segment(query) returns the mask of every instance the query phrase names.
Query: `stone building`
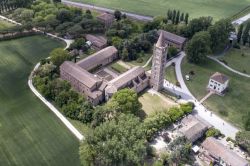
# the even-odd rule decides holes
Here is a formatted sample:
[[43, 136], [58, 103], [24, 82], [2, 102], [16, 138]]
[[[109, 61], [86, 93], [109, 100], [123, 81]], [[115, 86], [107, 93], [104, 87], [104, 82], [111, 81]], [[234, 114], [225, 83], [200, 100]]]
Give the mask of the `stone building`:
[[87, 100], [94, 105], [97, 105], [104, 101], [105, 101], [105, 94], [107, 100], [116, 92], [121, 89], [126, 88], [130, 88], [134, 90], [139, 93], [145, 89], [149, 84], [149, 78], [146, 74], [144, 69], [141, 67], [135, 67], [115, 78], [110, 81], [106, 80], [102, 78], [97, 75], [90, 73], [107, 65], [117, 59], [117, 49], [112, 46], [104, 49], [82, 60], [77, 63], [74, 63], [69, 61], [65, 61], [60, 67], [60, 75], [61, 79], [69, 81], [73, 88], [78, 92], [86, 96]]
[[97, 50], [100, 50], [106, 47], [107, 45], [107, 39], [105, 37], [98, 35], [94, 35], [88, 34], [85, 36], [86, 40], [90, 42], [92, 47]]
[[109, 28], [112, 24], [114, 22], [115, 18], [113, 14], [111, 14], [104, 12], [106, 13], [103, 13], [95, 18], [97, 18], [97, 19], [103, 23], [104, 23], [105, 27], [105, 28]]
[[97, 52], [78, 62], [77, 61], [77, 65], [88, 71], [91, 71], [97, 69], [110, 63], [111, 63], [118, 58], [118, 50], [113, 46], [109, 46]]
[[88, 101], [94, 105], [96, 105], [103, 101], [104, 93], [102, 89], [102, 88], [106, 86], [105, 84], [100, 78], [96, 77], [90, 73], [86, 70], [82, 68], [74, 63], [69, 61], [65, 61], [60, 67], [60, 75], [61, 79], [66, 80], [70, 83], [75, 90], [80, 93], [85, 95]]
[[228, 166], [249, 166], [249, 165], [248, 161], [241, 157], [237, 154], [218, 141], [218, 140], [213, 137], [208, 137], [202, 144], [202, 149], [200, 149], [201, 152], [199, 156], [200, 156], [201, 159], [209, 165], [212, 163], [217, 165]]
[[159, 91], [163, 88], [165, 72], [165, 66], [167, 54], [168, 49], [167, 48], [168, 46], [164, 44], [164, 40], [163, 33], [161, 33], [157, 42], [154, 46], [152, 63], [151, 74], [151, 78], [150, 83], [154, 90]]
[[108, 83], [108, 85], [105, 90], [105, 97], [107, 101], [115, 92], [124, 88], [128, 88], [132, 89], [138, 93], [142, 91], [147, 87], [149, 86], [149, 79], [145, 72], [145, 70], [141, 67], [135, 67], [122, 74], [116, 78], [112, 80]]
[[207, 88], [208, 90], [216, 93], [220, 95], [223, 95], [225, 90], [227, 89], [229, 82], [229, 78], [226, 76], [218, 72], [217, 72], [213, 74], [210, 78]]
[[195, 117], [192, 115], [188, 115], [188, 116], [182, 119], [181, 124], [182, 127], [179, 130], [179, 132], [185, 136], [189, 141], [193, 143], [197, 140], [202, 137], [207, 130], [212, 127], [210, 124], [209, 124], [203, 119], [196, 117]]
[[172, 46], [176, 48], [181, 51], [182, 50], [183, 50], [186, 43], [187, 39], [183, 37], [177, 35], [163, 30], [159, 30], [158, 32], [159, 36], [161, 34], [163, 34], [163, 43], [168, 46]]

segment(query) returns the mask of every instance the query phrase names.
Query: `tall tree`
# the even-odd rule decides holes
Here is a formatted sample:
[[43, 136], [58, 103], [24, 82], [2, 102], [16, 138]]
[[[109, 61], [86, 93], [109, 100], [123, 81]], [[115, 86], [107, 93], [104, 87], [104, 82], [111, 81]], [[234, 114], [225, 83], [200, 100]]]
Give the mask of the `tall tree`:
[[196, 33], [193, 37], [187, 44], [186, 50], [187, 54], [187, 59], [188, 57], [189, 62], [195, 63], [197, 64], [205, 61], [206, 59], [207, 54], [211, 52], [211, 45], [210, 43], [211, 39], [210, 34], [206, 31], [203, 31]]
[[184, 13], [181, 13], [180, 20], [181, 22], [184, 21]]
[[211, 36], [211, 48], [213, 52], [220, 51], [225, 48], [225, 46], [228, 41], [228, 36], [230, 32], [234, 29], [232, 25], [228, 20], [223, 19], [218, 21], [212, 26], [210, 26], [208, 30]]
[[115, 10], [114, 15], [116, 19], [117, 20], [121, 20], [122, 16], [122, 14], [119, 10]]
[[245, 45], [249, 40], [249, 36], [250, 26], [250, 22], [248, 22], [243, 33], [242, 37], [243, 45]]
[[186, 13], [185, 18], [185, 23], [188, 24], [189, 20], [189, 15], [190, 14]]
[[61, 48], [59, 48], [52, 50], [52, 52], [50, 54], [51, 62], [58, 67], [65, 61], [70, 59], [70, 57], [68, 51], [65, 50]]
[[178, 24], [180, 19], [180, 11], [178, 9], [175, 20], [175, 24]]
[[245, 25], [241, 24], [238, 31], [237, 36], [237, 42], [240, 43], [242, 36], [244, 26]]
[[115, 165], [143, 165], [144, 160], [147, 153], [146, 152], [145, 133], [144, 133], [142, 124], [138, 118], [132, 115], [124, 115], [124, 114], [110, 121], [105, 122], [100, 126], [96, 127], [92, 132], [87, 133], [86, 138], [82, 144], [81, 144], [79, 152], [82, 165], [100, 165], [104, 166]]
[[173, 25], [175, 23], [176, 15], [177, 14], [175, 9], [174, 11], [173, 9], [172, 21]]

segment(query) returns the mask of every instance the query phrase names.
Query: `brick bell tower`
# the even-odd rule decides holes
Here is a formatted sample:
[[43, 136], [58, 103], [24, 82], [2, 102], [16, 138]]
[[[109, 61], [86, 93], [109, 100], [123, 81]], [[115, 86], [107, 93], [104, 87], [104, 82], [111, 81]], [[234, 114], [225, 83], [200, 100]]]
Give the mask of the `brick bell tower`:
[[163, 88], [164, 79], [165, 71], [165, 67], [167, 54], [168, 48], [167, 50], [167, 45], [165, 45], [162, 31], [157, 42], [154, 46], [152, 63], [151, 74], [151, 78], [150, 82], [151, 86], [154, 90], [159, 91]]

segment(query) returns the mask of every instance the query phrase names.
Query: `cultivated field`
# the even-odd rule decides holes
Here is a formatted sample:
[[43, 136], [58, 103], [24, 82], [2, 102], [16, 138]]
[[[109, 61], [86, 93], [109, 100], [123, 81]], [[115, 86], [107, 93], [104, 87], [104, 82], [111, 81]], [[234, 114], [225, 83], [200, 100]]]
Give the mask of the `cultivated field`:
[[226, 93], [224, 97], [219, 96], [215, 95], [211, 96], [208, 100], [206, 100], [204, 104], [210, 109], [227, 120], [235, 124], [236, 126], [241, 127], [243, 126], [244, 118], [250, 111], [249, 109], [250, 107], [249, 97], [250, 87], [249, 85], [250, 79], [235, 74], [229, 71], [211, 60], [207, 60], [207, 64], [203, 64], [202, 66], [191, 64], [185, 60], [182, 65], [182, 69], [183, 75], [187, 74], [191, 71], [194, 71], [195, 75], [191, 77], [191, 81], [186, 81], [188, 87], [191, 91], [199, 100], [204, 97], [207, 93], [206, 88], [210, 76], [217, 71], [225, 74], [230, 78], [229, 87], [229, 92]]
[[188, 12], [192, 18], [196, 17], [205, 16], [212, 16], [217, 20], [221, 18], [229, 17], [234, 15], [242, 10], [250, 4], [250, 0], [241, 0], [237, 1], [233, 0], [71, 0], [71, 1], [88, 3], [109, 8], [117, 9], [141, 14], [154, 16], [159, 15], [165, 15], [168, 9], [176, 9], [180, 10], [184, 12]]
[[34, 36], [8, 41], [0, 42], [0, 124], [0, 166], [12, 166], [16, 165], [20, 166], [51, 165], [66, 166], [73, 165], [75, 166], [80, 165], [79, 161], [78, 150], [79, 142], [58, 119], [40, 100], [36, 98], [30, 90], [27, 84], [28, 77], [35, 64], [42, 58], [47, 57], [50, 51], [54, 48], [59, 47], [63, 47], [62, 43], [40, 36]]

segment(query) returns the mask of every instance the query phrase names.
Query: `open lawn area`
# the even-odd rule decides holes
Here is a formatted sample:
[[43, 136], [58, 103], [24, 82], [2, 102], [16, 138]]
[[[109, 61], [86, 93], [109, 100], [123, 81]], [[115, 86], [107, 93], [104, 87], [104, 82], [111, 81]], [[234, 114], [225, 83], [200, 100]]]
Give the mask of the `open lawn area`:
[[55, 48], [64, 46], [62, 43], [42, 36], [34, 36], [2, 42], [0, 42], [0, 113], [0, 166], [36, 166], [40, 165], [67, 166], [72, 165], [76, 166], [80, 165], [78, 152], [79, 142], [75, 137], [64, 125], [30, 90], [27, 83], [29, 75], [34, 66], [40, 59], [48, 57], [50, 51]]
[[116, 62], [114, 64], [113, 62], [110, 66], [111, 69], [121, 74], [127, 71], [127, 69], [121, 65]]
[[241, 49], [237, 49], [233, 48], [227, 53], [222, 57], [218, 59], [226, 62], [226, 64], [234, 69], [244, 73], [250, 74], [250, 64], [249, 66], [250, 58], [250, 47], [248, 46], [241, 46]]
[[[143, 56], [140, 58], [139, 58], [136, 60], [128, 62], [129, 65], [136, 66], [144, 66], [151, 57], [153, 54], [154, 53], [145, 53], [147, 54], [143, 54], [145, 55]], [[150, 64], [148, 66], [152, 67], [150, 65]]]
[[188, 63], [185, 58], [182, 65], [182, 69], [183, 75], [188, 74], [191, 70], [196, 74], [193, 76], [191, 76], [191, 80], [186, 82], [187, 86], [191, 91], [199, 100], [207, 94], [206, 87], [208, 83], [210, 76], [217, 71], [222, 73], [226, 75], [230, 78], [229, 87], [229, 91], [223, 97], [216, 95], [212, 96], [203, 103], [211, 110], [225, 119], [231, 122], [239, 127], [243, 127], [244, 120], [248, 113], [249, 117], [250, 109], [249, 95], [250, 93], [250, 87], [249, 85], [250, 79], [235, 74], [229, 71], [211, 60], [206, 60], [207, 63], [200, 66]]
[[166, 68], [165, 71], [165, 79], [174, 84], [175, 86], [177, 82], [176, 76], [175, 69], [175, 67], [174, 66], [170, 66]]
[[14, 24], [12, 24], [6, 21], [0, 19], [0, 30], [3, 29], [14, 26]]
[[180, 10], [184, 12], [188, 12], [192, 18], [196, 17], [205, 16], [212, 16], [215, 20], [232, 16], [239, 12], [245, 8], [250, 4], [250, 0], [241, 0], [237, 1], [233, 0], [70, 0], [76, 2], [82, 2], [104, 7], [137, 13], [145, 15], [155, 16], [160, 15], [166, 15], [168, 9], [175, 9]]
[[142, 108], [146, 114], [147, 115], [148, 115], [156, 111], [161, 111], [161, 110], [170, 108], [174, 106], [179, 106], [174, 101], [163, 96], [166, 99], [164, 100], [158, 96], [157, 95], [153, 95], [147, 92], [146, 92], [139, 97], [139, 101], [141, 102], [142, 106]]

